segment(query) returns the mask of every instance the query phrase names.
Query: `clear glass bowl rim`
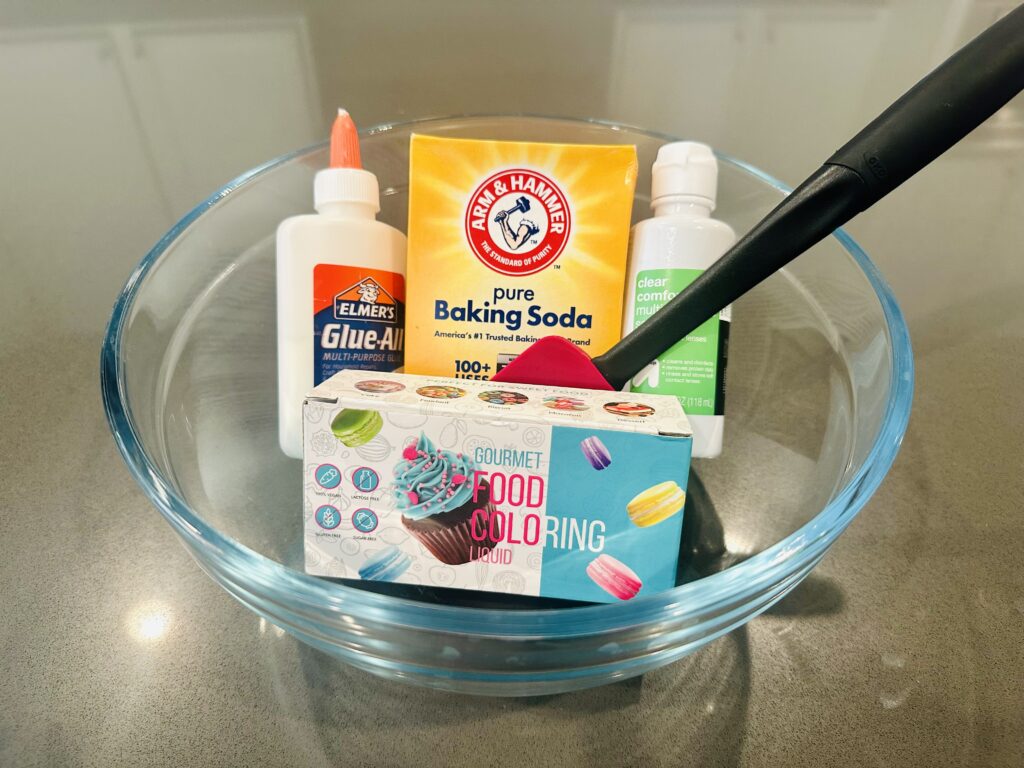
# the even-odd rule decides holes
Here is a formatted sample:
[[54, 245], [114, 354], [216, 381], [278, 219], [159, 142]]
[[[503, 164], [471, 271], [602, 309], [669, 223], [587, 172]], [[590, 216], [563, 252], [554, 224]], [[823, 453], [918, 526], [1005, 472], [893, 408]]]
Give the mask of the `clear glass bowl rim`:
[[[191, 210], [155, 244], [132, 272], [116, 300], [102, 346], [100, 365], [101, 392], [108, 422], [119, 451], [137, 483], [190, 548], [247, 587], [273, 602], [382, 621], [390, 625], [472, 635], [541, 640], [604, 632], [685, 616], [693, 621], [719, 613], [815, 564], [860, 510], [880, 484], [898, 453], [910, 414], [914, 376], [911, 343], [903, 315], [888, 284], [860, 246], [842, 228], [832, 234], [860, 267], [876, 294], [883, 311], [890, 340], [890, 390], [882, 422], [872, 448], [856, 474], [814, 518], [779, 542], [722, 572], [668, 590], [620, 604], [602, 604], [575, 608], [514, 611], [435, 605], [363, 591], [301, 573], [260, 554], [223, 535], [194, 513], [163, 477], [142, 449], [126, 399], [121, 350], [132, 305], [150, 270], [174, 241], [195, 221], [231, 193], [275, 167], [324, 147], [320, 142], [269, 161], [238, 176]], [[526, 114], [465, 114], [380, 124], [360, 131], [363, 136], [466, 120], [520, 119], [593, 125], [640, 134], [663, 141], [675, 141], [679, 138], [622, 123], [601, 120]], [[716, 151], [719, 160], [739, 168], [786, 195], [791, 188], [749, 164]]]

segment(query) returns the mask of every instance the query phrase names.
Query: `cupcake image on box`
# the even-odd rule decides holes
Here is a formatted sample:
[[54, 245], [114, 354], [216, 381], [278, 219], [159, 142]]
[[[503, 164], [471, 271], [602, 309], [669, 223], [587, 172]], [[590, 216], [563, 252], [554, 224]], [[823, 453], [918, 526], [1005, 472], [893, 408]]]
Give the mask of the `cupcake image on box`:
[[355, 388], [361, 391], [378, 394], [383, 394], [399, 392], [406, 388], [403, 384], [391, 380], [381, 379], [368, 379], [359, 381], [354, 384]]
[[330, 428], [335, 435], [345, 446], [354, 447], [365, 444], [375, 437], [382, 429], [383, 421], [381, 414], [377, 411], [353, 409], [344, 409], [335, 416]]
[[[403, 460], [395, 466], [394, 495], [403, 526], [437, 559], [449, 565], [457, 565], [469, 562], [486, 554], [498, 543], [484, 528], [494, 511], [487, 481], [481, 478], [478, 484], [474, 501], [474, 463], [462, 453], [437, 448], [422, 432], [416, 443], [407, 445], [403, 452]], [[478, 535], [484, 535], [484, 540], [473, 539], [471, 528], [474, 510], [482, 510], [477, 515]]]

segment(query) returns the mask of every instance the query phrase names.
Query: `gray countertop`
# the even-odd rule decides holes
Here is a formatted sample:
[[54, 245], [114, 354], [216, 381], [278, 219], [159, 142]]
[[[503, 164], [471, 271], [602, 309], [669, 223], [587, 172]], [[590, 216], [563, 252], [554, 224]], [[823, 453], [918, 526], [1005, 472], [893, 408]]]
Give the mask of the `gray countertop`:
[[606, 117], [704, 140], [794, 183], [921, 74], [1012, 3], [948, 0], [924, 2], [538, 3], [329, 4], [284, 2], [140, 4], [114, 1], [87, 8], [11, 2], [0, 13], [0, 169], [0, 542], [0, 765], [1020, 765], [1024, 749], [1024, 576], [1018, 564], [1024, 541], [1024, 387], [1024, 265], [1024, 104], [1020, 100], [850, 228], [890, 281], [908, 319], [917, 369], [915, 404], [904, 446], [886, 482], [808, 580], [770, 612], [688, 658], [635, 680], [583, 692], [525, 700], [482, 699], [437, 693], [372, 678], [305, 646], [237, 604], [199, 570], [129, 476], [108, 433], [98, 392], [98, 354], [109, 306], [131, 268], [176, 218], [221, 182], [268, 157], [318, 139], [334, 106], [341, 101], [365, 123], [437, 113], [523, 111]]

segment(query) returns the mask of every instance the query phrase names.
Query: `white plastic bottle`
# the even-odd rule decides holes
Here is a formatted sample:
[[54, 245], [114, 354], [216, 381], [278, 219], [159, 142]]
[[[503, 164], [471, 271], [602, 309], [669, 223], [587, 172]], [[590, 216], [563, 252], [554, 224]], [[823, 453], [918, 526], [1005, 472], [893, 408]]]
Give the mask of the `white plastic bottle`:
[[[641, 324], [726, 252], [737, 239], [730, 226], [711, 217], [716, 201], [718, 166], [709, 146], [694, 142], [678, 142], [661, 146], [652, 170], [652, 206], [654, 217], [636, 224], [632, 232], [623, 321], [624, 334]], [[696, 329], [634, 377], [628, 387], [633, 391], [674, 395], [679, 398], [693, 426], [693, 456], [714, 457], [721, 453], [724, 423], [724, 393], [728, 340], [731, 313], [728, 307]]]
[[315, 214], [295, 216], [283, 221], [277, 231], [277, 306], [279, 443], [285, 454], [299, 459], [302, 455], [302, 402], [312, 388], [340, 370], [350, 368], [392, 372], [403, 365], [406, 239], [400, 231], [374, 219], [380, 209], [377, 177], [361, 168], [357, 131], [348, 113], [341, 109], [332, 129], [330, 167], [317, 173], [314, 185]]

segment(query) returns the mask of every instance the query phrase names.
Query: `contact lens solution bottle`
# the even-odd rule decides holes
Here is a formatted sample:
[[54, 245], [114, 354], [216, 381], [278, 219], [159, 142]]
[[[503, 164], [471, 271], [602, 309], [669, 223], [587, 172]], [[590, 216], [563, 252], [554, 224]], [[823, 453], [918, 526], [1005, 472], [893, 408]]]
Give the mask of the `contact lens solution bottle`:
[[[623, 319], [624, 335], [640, 325], [708, 268], [734, 244], [737, 236], [727, 224], [711, 217], [716, 203], [718, 168], [715, 156], [709, 146], [695, 142], [678, 142], [662, 145], [652, 169], [651, 205], [655, 216], [638, 223], [632, 230]], [[722, 451], [725, 407], [725, 382], [731, 306], [714, 315], [655, 360], [629, 382], [628, 390], [678, 396], [693, 428], [693, 457], [717, 457]]]

